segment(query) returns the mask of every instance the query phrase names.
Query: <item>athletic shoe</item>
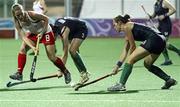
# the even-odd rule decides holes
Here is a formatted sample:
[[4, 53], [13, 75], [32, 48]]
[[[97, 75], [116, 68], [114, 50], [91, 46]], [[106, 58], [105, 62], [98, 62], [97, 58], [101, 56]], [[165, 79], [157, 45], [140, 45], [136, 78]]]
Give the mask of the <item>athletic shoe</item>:
[[160, 88], [163, 89], [168, 89], [172, 86], [176, 85], [177, 83], [177, 81], [171, 78], [170, 79], [166, 81], [163, 87]]
[[108, 88], [107, 87], [107, 91], [126, 91], [125, 85], [124, 85], [120, 83], [116, 83], [115, 85]]
[[71, 75], [69, 71], [67, 70], [65, 70], [64, 75], [65, 83], [68, 84], [71, 82]]
[[22, 81], [23, 77], [23, 75], [18, 72], [15, 73], [9, 76], [11, 79], [16, 80]]
[[84, 73], [80, 73], [80, 77], [81, 77], [79, 82], [75, 84], [71, 84], [71, 87], [75, 88], [81, 85], [82, 85], [88, 81], [89, 79], [90, 74], [87, 72], [82, 72]]
[[169, 61], [165, 61], [165, 62], [161, 64], [161, 66], [172, 65], [173, 64], [171, 60], [167, 60]]
[[87, 72], [83, 72], [81, 73], [80, 74], [80, 80], [78, 84], [83, 84], [89, 80], [89, 78], [90, 74]]

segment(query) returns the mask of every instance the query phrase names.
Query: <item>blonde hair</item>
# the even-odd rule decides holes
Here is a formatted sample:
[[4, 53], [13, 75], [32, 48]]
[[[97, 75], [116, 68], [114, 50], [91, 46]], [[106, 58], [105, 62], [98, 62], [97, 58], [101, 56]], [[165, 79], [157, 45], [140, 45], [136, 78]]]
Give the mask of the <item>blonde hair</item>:
[[15, 17], [15, 15], [14, 11], [15, 7], [19, 7], [20, 9], [24, 10], [22, 5], [17, 3], [16, 3], [12, 5], [11, 10], [13, 17]]
[[11, 10], [12, 15], [15, 23], [16, 23], [16, 22], [20, 25], [18, 20], [15, 15], [14, 9], [16, 8], [14, 7], [18, 7], [24, 11], [23, 6], [20, 4], [16, 3], [12, 5]]

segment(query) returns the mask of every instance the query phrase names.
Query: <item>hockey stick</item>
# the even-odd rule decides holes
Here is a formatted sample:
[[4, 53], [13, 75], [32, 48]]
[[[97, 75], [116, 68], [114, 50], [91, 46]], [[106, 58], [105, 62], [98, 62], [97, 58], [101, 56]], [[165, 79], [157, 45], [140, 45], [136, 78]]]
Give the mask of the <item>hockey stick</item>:
[[[30, 78], [30, 79], [32, 82], [36, 82], [36, 79], [33, 78], [36, 66], [37, 58], [38, 51], [36, 51], [34, 57], [31, 69]], [[40, 38], [38, 37], [36, 45], [36, 49], [40, 48], [39, 47]]]
[[[80, 90], [78, 89], [84, 87], [97, 82], [111, 76], [115, 74], [113, 73], [114, 72], [110, 73], [101, 77], [98, 78], [94, 80], [81, 85], [78, 85], [76, 88], [75, 86], [75, 91], [76, 91]], [[122, 70], [123, 69], [119, 69], [118, 72]]]
[[[156, 30], [158, 30], [156, 26], [155, 27], [154, 23], [150, 17], [149, 20], [150, 22]], [[144, 12], [148, 17], [149, 15], [149, 14], [145, 9], [143, 5], [141, 5], [142, 8]]]
[[[21, 84], [32, 82], [31, 80], [25, 80], [27, 81], [22, 81], [11, 83], [13, 82], [9, 82], [5, 85], [8, 87], [10, 87]], [[38, 79], [33, 79], [36, 81], [47, 79], [51, 78], [58, 77], [58, 78], [62, 76], [57, 77], [59, 76], [56, 74], [53, 75], [47, 76], [36, 78]]]

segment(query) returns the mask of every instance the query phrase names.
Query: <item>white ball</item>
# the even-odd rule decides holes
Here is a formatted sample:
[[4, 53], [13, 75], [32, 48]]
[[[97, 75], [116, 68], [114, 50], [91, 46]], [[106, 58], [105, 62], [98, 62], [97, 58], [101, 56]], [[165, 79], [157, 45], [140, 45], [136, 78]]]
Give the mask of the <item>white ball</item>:
[[76, 84], [73, 82], [69, 85], [72, 87], [75, 87]]

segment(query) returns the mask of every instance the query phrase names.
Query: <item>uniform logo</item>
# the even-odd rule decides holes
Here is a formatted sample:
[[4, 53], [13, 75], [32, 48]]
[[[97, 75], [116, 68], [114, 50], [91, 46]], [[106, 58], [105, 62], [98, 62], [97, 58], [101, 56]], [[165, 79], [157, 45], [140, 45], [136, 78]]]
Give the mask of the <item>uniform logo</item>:
[[82, 34], [82, 38], [86, 37], [85, 36], [83, 32]]
[[63, 24], [64, 22], [65, 24], [65, 20], [63, 19], [59, 19], [58, 22]]
[[146, 40], [142, 42], [142, 45], [144, 45], [147, 41]]
[[164, 32], [164, 35], [167, 36], [168, 36], [168, 32]]

